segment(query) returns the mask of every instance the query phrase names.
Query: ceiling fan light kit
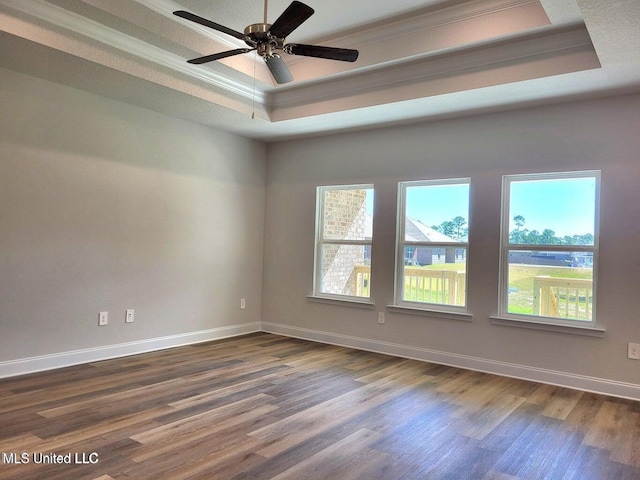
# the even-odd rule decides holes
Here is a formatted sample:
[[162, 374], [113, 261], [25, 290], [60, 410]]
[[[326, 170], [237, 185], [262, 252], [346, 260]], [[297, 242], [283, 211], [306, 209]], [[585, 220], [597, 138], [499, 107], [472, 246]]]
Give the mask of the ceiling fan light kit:
[[266, 23], [267, 11], [267, 3], [265, 0], [265, 22], [248, 25], [244, 30], [244, 34], [189, 12], [182, 10], [172, 12], [177, 16], [229, 35], [244, 41], [251, 48], [241, 48], [187, 60], [192, 64], [202, 64], [249, 52], [254, 51], [263, 58], [277, 84], [288, 83], [294, 79], [278, 52], [280, 51], [288, 54], [350, 62], [356, 62], [359, 52], [356, 50], [314, 45], [286, 43], [286, 37], [296, 29], [315, 12], [312, 8], [299, 1], [293, 1], [273, 24]]

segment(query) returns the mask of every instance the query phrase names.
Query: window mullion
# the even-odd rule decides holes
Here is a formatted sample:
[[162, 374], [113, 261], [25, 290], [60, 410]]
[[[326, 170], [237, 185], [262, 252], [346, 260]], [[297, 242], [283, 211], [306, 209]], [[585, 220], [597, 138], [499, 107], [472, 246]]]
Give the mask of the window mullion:
[[367, 246], [372, 244], [372, 242], [368, 240], [346, 240], [326, 239], [321, 239], [319, 243], [321, 244], [328, 245], [360, 245]]
[[590, 252], [597, 248], [593, 245], [568, 245], [546, 244], [548, 245], [540, 244], [508, 244], [507, 246], [508, 250], [529, 251], [547, 251], [570, 252], [575, 252], [579, 251]]
[[445, 243], [429, 242], [403, 241], [405, 242], [401, 242], [403, 246], [408, 247], [416, 247], [439, 248], [447, 248], [451, 247], [462, 248], [468, 248], [468, 242], [449, 242]]

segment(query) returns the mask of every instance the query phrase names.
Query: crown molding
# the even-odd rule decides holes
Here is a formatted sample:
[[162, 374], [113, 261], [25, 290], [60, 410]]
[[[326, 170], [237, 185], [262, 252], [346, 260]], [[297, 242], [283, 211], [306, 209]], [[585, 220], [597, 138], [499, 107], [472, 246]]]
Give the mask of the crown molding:
[[365, 29], [359, 29], [352, 32], [333, 37], [330, 40], [354, 39], [360, 44], [374, 43], [417, 32], [423, 32], [481, 17], [493, 15], [500, 12], [534, 6], [541, 7], [539, 0], [470, 0], [464, 3], [451, 6], [430, 6], [400, 17], [395, 20], [381, 22]]
[[[527, 80], [532, 78], [600, 67], [587, 30], [582, 23], [559, 27], [543, 27], [531, 32], [485, 41], [472, 46], [458, 47], [393, 62], [363, 70], [357, 73], [298, 86], [285, 87], [268, 95], [267, 106], [275, 122], [308, 115], [307, 111], [317, 114], [363, 107], [368, 105], [390, 103], [437, 94], [449, 93], [461, 90], [458, 82], [463, 82], [466, 88], [470, 87], [469, 76], [482, 77], [471, 89], [510, 81], [507, 77], [497, 78], [491, 73], [508, 68], [520, 68], [522, 72], [517, 80]], [[429, 93], [429, 83], [438, 82], [439, 90]], [[536, 68], [521, 68], [533, 64]]]
[[[348, 45], [353, 48], [374, 47], [378, 50], [384, 49], [384, 45], [397, 39], [429, 39], [431, 31], [440, 28], [446, 28], [485, 17], [491, 17], [507, 11], [513, 14], [520, 10], [531, 13], [534, 9], [538, 11], [535, 26], [542, 26], [550, 23], [543, 8], [538, 0], [470, 0], [461, 4], [439, 6], [432, 5], [388, 21], [381, 22], [333, 36], [314, 39], [313, 43], [320, 43], [329, 46], [340, 46]], [[506, 33], [511, 26], [498, 23], [494, 27], [494, 32]], [[288, 64], [294, 65], [312, 60], [305, 57], [294, 57]]]
[[[224, 91], [261, 104], [265, 104], [265, 96], [262, 90], [240, 83], [234, 79], [213, 71], [205, 67], [187, 64], [183, 58], [82, 16], [42, 0], [2, 0], [3, 5], [34, 18], [73, 33], [92, 40], [92, 47], [96, 48], [95, 44], [108, 46], [202, 82], [220, 89]], [[84, 39], [66, 37], [69, 43], [78, 43]], [[13, 34], [22, 36], [22, 29], [16, 29]], [[30, 38], [30, 40], [42, 43], [38, 38]]]
[[245, 43], [239, 40], [198, 24], [184, 19], [173, 14], [175, 10], [184, 10], [184, 6], [179, 4], [172, 0], [132, 0], [135, 2], [147, 8], [188, 27], [202, 35], [210, 38], [216, 42], [221, 44], [231, 49], [246, 47]]

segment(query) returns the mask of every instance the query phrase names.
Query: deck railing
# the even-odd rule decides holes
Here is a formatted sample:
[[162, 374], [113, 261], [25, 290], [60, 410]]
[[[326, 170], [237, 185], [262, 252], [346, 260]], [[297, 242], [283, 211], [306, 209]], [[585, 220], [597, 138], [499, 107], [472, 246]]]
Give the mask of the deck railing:
[[[424, 269], [417, 267], [405, 267], [404, 272], [405, 279], [404, 300], [408, 301], [457, 305], [465, 305], [466, 275], [464, 271], [437, 270]], [[366, 296], [370, 283], [370, 266], [356, 266], [354, 278], [355, 286], [354, 290], [357, 296]]]
[[354, 283], [355, 281], [354, 289], [356, 296], [368, 296], [369, 289], [370, 283], [370, 266], [365, 266], [363, 265], [354, 267]]
[[592, 316], [593, 286], [592, 280], [588, 279], [562, 278], [543, 276], [535, 276], [534, 281], [533, 302], [534, 314], [544, 316], [584, 320], [591, 320]]
[[405, 267], [404, 272], [404, 300], [408, 301], [456, 305], [465, 305], [466, 276], [464, 271], [440, 270], [425, 269], [417, 267]]

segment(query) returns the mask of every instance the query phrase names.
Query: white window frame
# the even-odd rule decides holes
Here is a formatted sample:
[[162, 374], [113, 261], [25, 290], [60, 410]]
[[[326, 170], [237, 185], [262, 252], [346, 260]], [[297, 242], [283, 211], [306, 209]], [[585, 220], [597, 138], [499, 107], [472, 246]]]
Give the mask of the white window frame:
[[[596, 329], [597, 280], [599, 241], [599, 219], [601, 171], [597, 170], [588, 170], [584, 171], [534, 173], [507, 175], [503, 176], [501, 218], [500, 255], [498, 304], [498, 319], [512, 320], [517, 322], [565, 327], [575, 327], [581, 329]], [[537, 250], [547, 252], [592, 252], [593, 256], [592, 291], [593, 298], [592, 303], [591, 320], [566, 319], [537, 315], [529, 315], [512, 313], [508, 313], [508, 285], [509, 251], [526, 251]], [[509, 244], [509, 227], [512, 214], [510, 210], [510, 198], [511, 182], [520, 181], [575, 179], [578, 178], [595, 178], [594, 230], [594, 245], [561, 245]]]
[[[396, 246], [396, 263], [394, 287], [394, 307], [403, 307], [407, 309], [416, 311], [449, 312], [459, 314], [466, 314], [468, 310], [468, 272], [469, 242], [430, 242], [406, 241], [406, 194], [408, 187], [455, 185], [465, 184], [469, 185], [469, 199], [467, 224], [469, 229], [471, 224], [471, 178], [454, 178], [452, 179], [436, 179], [399, 182], [398, 187], [398, 202]], [[449, 305], [440, 303], [418, 302], [404, 300], [404, 264], [405, 260], [404, 253], [405, 247], [450, 248], [464, 248], [466, 252], [465, 263], [465, 305]]]
[[375, 190], [373, 184], [354, 184], [352, 185], [342, 185], [318, 186], [316, 190], [316, 214], [314, 260], [313, 293], [310, 298], [344, 301], [368, 305], [372, 304], [372, 287], [371, 282], [372, 274], [369, 275], [369, 297], [321, 292], [322, 278], [322, 250], [324, 245], [351, 245], [367, 247], [372, 247], [372, 238], [368, 240], [323, 239], [325, 213], [324, 192], [335, 190], [373, 190], [375, 199]]

